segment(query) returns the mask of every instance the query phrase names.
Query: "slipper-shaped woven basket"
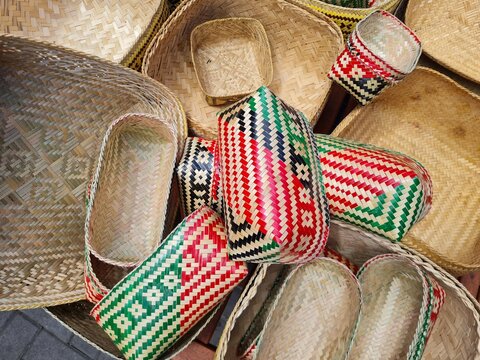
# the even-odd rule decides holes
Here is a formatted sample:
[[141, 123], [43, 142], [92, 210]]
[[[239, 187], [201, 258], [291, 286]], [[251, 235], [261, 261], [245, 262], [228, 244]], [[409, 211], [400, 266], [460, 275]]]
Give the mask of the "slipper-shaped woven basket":
[[312, 130], [308, 121], [302, 113], [290, 107], [266, 87], [262, 86], [254, 93], [219, 113], [218, 118], [219, 135], [217, 144], [224, 201], [224, 215], [228, 231], [229, 245], [229, 254], [232, 259], [254, 262], [287, 263], [295, 263], [308, 261], [320, 256], [324, 249], [329, 229], [329, 219], [328, 204], [323, 183], [321, 167]]
[[480, 151], [478, 145], [480, 137], [479, 115], [480, 111], [480, 98], [461, 87], [447, 77], [426, 68], [419, 68], [413, 72], [400, 84], [384, 92], [367, 107], [354, 110], [332, 133], [336, 136], [387, 147], [406, 154], [422, 163], [428, 171], [432, 179], [433, 187], [432, 209], [424, 219], [413, 227], [401, 242], [423, 254], [455, 275], [460, 275], [480, 269], [480, 191]]
[[222, 0], [189, 0], [183, 1], [160, 31], [148, 49], [143, 66], [142, 72], [164, 84], [178, 95], [185, 107], [190, 127], [195, 134], [206, 138], [215, 139], [217, 134], [216, 114], [220, 108], [208, 104], [197, 80], [191, 57], [190, 35], [193, 29], [206, 21], [231, 17], [249, 17], [257, 19], [264, 27], [270, 44], [273, 66], [273, 81], [269, 87], [281, 98], [295, 108], [303, 112], [312, 123], [316, 122], [331, 87], [331, 82], [326, 75], [336, 57], [343, 48], [342, 37], [338, 28], [331, 20], [320, 14], [314, 14], [293, 4], [289, 1], [279, 0], [264, 0], [254, 1], [234, 0], [226, 2]]
[[[444, 302], [445, 292], [435, 280], [422, 271], [422, 269], [408, 259], [399, 255], [386, 254], [375, 257], [366, 262], [359, 271], [357, 276], [362, 291], [363, 301], [360, 312], [359, 319], [349, 353], [350, 359], [417, 359], [421, 359], [428, 337], [432, 330], [439, 313]], [[388, 331], [394, 327], [395, 331]]]
[[[359, 266], [376, 255], [390, 253], [400, 254], [414, 263], [436, 281], [445, 291], [445, 301], [438, 316], [424, 351], [422, 359], [435, 360], [448, 360], [453, 358], [461, 360], [468, 360], [480, 358], [480, 306], [470, 293], [452, 276], [423, 256], [412, 250], [408, 250], [400, 243], [395, 244], [387, 241], [383, 238], [338, 220], [333, 220], [328, 244]], [[254, 273], [241, 296], [228, 320], [218, 346], [215, 359], [240, 359], [237, 350], [242, 338], [265, 301], [281, 267], [277, 265], [260, 265]], [[385, 333], [388, 334], [393, 331], [390, 327]]]
[[[49, 306], [84, 299], [83, 278], [85, 206], [85, 192], [94, 170], [103, 135], [112, 121], [128, 113], [150, 114], [166, 124], [177, 137], [179, 153], [183, 148], [186, 133], [185, 116], [177, 99], [162, 85], [131, 70], [69, 50], [7, 35], [0, 36], [0, 114], [0, 206], [1, 210], [0, 221], [0, 310]], [[123, 180], [126, 175], [121, 174], [117, 181]]]
[[334, 4], [333, 1], [311, 0], [294, 0], [318, 12], [326, 15], [332, 19], [340, 28], [345, 38], [345, 40], [354, 29], [357, 23], [367, 16], [372, 12], [376, 10], [385, 10], [390, 12], [394, 11], [400, 2], [400, 0], [377, 0], [373, 2], [370, 7], [348, 7]]
[[199, 84], [206, 97], [206, 101], [211, 105], [220, 105], [230, 101], [236, 101], [253, 92], [261, 86], [270, 84], [273, 77], [273, 68], [269, 43], [265, 30], [260, 21], [252, 18], [226, 18], [206, 22], [196, 27], [191, 34], [191, 43], [192, 59]]
[[24, 1], [3, 1], [1, 12], [0, 33], [6, 33], [18, 36], [23, 36], [60, 45], [103, 58], [139, 70], [148, 44], [169, 14], [168, 0], [141, 1], [121, 0], [74, 0], [70, 1], [50, 0], [28, 0]]
[[451, 1], [447, 0], [426, 1], [418, 0], [409, 0], [405, 15], [405, 23], [416, 32], [422, 41], [424, 53], [442, 65], [470, 80], [480, 83], [480, 69], [478, 57], [480, 52], [480, 28], [479, 24], [480, 14], [480, 0]]
[[346, 357], [357, 320], [361, 304], [361, 294], [359, 285], [354, 275], [343, 265], [331, 259], [323, 258], [298, 267], [285, 280], [272, 306], [255, 351], [254, 359], [342, 359]]
[[[93, 273], [91, 258], [93, 256], [105, 263], [125, 268], [135, 266], [153, 252], [163, 238], [165, 219], [176, 157], [177, 139], [168, 124], [154, 117], [128, 114], [114, 121], [108, 128], [103, 140], [96, 171], [88, 192], [85, 231], [86, 257], [85, 277], [86, 275], [87, 300], [98, 301], [99, 296], [106, 294], [107, 289]], [[96, 287], [91, 287], [92, 283], [96, 283]]]

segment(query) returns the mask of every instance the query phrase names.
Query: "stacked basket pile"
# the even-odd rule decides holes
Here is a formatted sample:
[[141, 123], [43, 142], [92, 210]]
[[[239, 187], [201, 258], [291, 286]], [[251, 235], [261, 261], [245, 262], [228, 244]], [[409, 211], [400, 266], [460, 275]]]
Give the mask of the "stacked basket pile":
[[[169, 18], [167, 1], [83, 1], [6, 2], [0, 21], [0, 121], [0, 310], [48, 307], [53, 315], [101, 350], [126, 359], [165, 359], [177, 356], [197, 337], [231, 291], [244, 280], [242, 293], [226, 323], [214, 357], [218, 359], [266, 359], [339, 358], [480, 359], [480, 304], [454, 277], [480, 270], [479, 128], [480, 98], [432, 69], [415, 68], [423, 46], [430, 57], [466, 78], [479, 82], [473, 59], [478, 43], [460, 34], [463, 28], [477, 34], [475, 0], [453, 5], [443, 0], [435, 5], [409, 0], [405, 24], [389, 13], [398, 7], [399, 0], [264, 0], [258, 1], [184, 0]], [[312, 133], [329, 96], [341, 93], [340, 83], [362, 106], [349, 113], [330, 136]], [[440, 38], [436, 27], [448, 20]]]

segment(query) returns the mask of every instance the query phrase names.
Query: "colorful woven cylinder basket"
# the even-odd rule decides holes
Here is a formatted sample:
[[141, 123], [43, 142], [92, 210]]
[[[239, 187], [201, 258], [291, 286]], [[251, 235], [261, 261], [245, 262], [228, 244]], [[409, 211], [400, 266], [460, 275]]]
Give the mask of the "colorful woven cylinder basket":
[[221, 217], [208, 207], [202, 207], [183, 220], [178, 226], [145, 261], [117, 284], [93, 309], [91, 314], [111, 338], [127, 359], [155, 359], [171, 346], [206, 314], [247, 275], [247, 268], [243, 262], [229, 260], [227, 252], [227, 238]]
[[355, 29], [348, 38], [345, 50], [340, 54], [329, 73], [329, 77], [350, 92], [361, 104], [365, 105], [371, 101], [381, 92], [401, 80], [415, 68], [421, 53], [420, 41], [413, 32], [394, 16], [385, 11], [375, 11], [358, 23]]
[[303, 114], [290, 107], [277, 97], [267, 87], [261, 87], [256, 92], [221, 112], [218, 119], [218, 149], [225, 212], [229, 241], [229, 254], [232, 259], [247, 260], [253, 262], [279, 262], [284, 263], [303, 262], [318, 257], [323, 251], [328, 236], [329, 222], [328, 205], [324, 190], [320, 165], [312, 131], [308, 121]]
[[[405, 155], [379, 148], [325, 135], [315, 134], [315, 141], [321, 162], [323, 179], [329, 204], [329, 209], [332, 216], [356, 225], [394, 241], [400, 241], [408, 230], [428, 213], [432, 200], [432, 182], [425, 168], [416, 161]], [[212, 165], [214, 161], [215, 142], [196, 138], [188, 138], [186, 142], [186, 151], [177, 170], [181, 185], [182, 201], [188, 214], [203, 204], [210, 204], [218, 194], [212, 180]]]

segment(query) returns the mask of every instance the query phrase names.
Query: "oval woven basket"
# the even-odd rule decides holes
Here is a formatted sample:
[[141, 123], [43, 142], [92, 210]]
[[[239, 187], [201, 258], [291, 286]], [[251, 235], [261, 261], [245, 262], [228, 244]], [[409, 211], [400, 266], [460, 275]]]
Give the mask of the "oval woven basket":
[[216, 138], [217, 130], [216, 114], [222, 107], [208, 105], [196, 77], [190, 53], [190, 34], [197, 25], [210, 20], [229, 17], [250, 17], [259, 20], [264, 27], [270, 44], [273, 64], [273, 80], [269, 88], [290, 105], [303, 112], [312, 123], [316, 122], [331, 87], [331, 81], [326, 77], [331, 65], [343, 47], [343, 41], [339, 30], [331, 20], [322, 15], [316, 15], [287, 1], [281, 0], [267, 0], [255, 1], [233, 0], [228, 2], [220, 0], [189, 0], [182, 2], [162, 28], [158, 35], [149, 47], [142, 68], [143, 73], [163, 83], [176, 93], [185, 106], [190, 128], [196, 134], [206, 138]]
[[178, 147], [181, 153], [186, 133], [185, 115], [178, 100], [164, 86], [129, 69], [66, 49], [4, 34], [0, 39], [0, 144], [0, 197], [1, 201], [0, 230], [0, 310], [49, 306], [84, 299], [83, 279], [85, 200], [87, 185], [92, 176], [103, 135], [112, 121], [128, 113], [149, 114], [166, 122], [177, 135]]
[[371, 106], [356, 109], [334, 130], [333, 135], [389, 148], [406, 154], [422, 163], [431, 176], [433, 185], [433, 198], [430, 213], [407, 233], [402, 243], [426, 256], [455, 275], [460, 275], [480, 269], [480, 191], [480, 151], [478, 144], [480, 137], [479, 115], [480, 111], [480, 98], [461, 87], [444, 75], [425, 68], [418, 68], [398, 85], [387, 90], [372, 102]]
[[[399, 244], [392, 243], [379, 236], [364, 231], [356, 227], [333, 219], [329, 241], [329, 245], [359, 266], [369, 259], [377, 255], [389, 253], [401, 254], [409, 259], [438, 282], [446, 292], [445, 302], [442, 307], [425, 349], [422, 359], [435, 360], [459, 359], [464, 360], [480, 359], [480, 305], [455, 278], [427, 259], [413, 250], [409, 250]], [[227, 322], [214, 358], [219, 359], [238, 359], [236, 352], [240, 341], [266, 299], [278, 273], [281, 269], [281, 265], [259, 265], [241, 296]]]
[[[310, 262], [295, 269], [284, 281], [265, 323], [265, 329], [259, 340], [255, 359], [344, 359], [349, 349], [349, 344], [356, 325], [362, 299], [359, 285], [357, 280], [347, 267], [334, 260], [324, 258]], [[321, 324], [331, 324], [327, 327], [319, 326]]]
[[383, 0], [375, 1], [372, 7], [366, 8], [353, 8], [336, 5], [320, 0], [294, 0], [297, 2], [301, 3], [317, 12], [324, 14], [332, 19], [340, 28], [345, 38], [354, 30], [357, 23], [375, 10], [385, 10], [393, 13], [401, 0]]
[[24, 1], [4, 1], [0, 12], [0, 32], [49, 42], [93, 55], [140, 70], [143, 57], [149, 42], [169, 15], [169, 6], [167, 0], [132, 1], [128, 0], [73, 0], [67, 1], [53, 0], [26, 0]]
[[414, 30], [421, 39], [424, 53], [442, 65], [468, 79], [480, 83], [480, 69], [478, 57], [480, 52], [480, 24], [480, 0], [469, 0], [457, 1], [439, 0], [433, 1], [409, 0], [405, 15], [405, 23]]

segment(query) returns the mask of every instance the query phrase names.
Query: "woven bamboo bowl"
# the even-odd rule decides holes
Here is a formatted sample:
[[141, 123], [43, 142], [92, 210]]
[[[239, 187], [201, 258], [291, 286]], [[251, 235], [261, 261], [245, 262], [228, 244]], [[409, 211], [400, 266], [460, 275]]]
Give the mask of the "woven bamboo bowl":
[[427, 1], [409, 0], [405, 15], [405, 23], [418, 34], [422, 41], [424, 53], [442, 65], [468, 79], [480, 83], [480, 69], [478, 57], [480, 50], [479, 40], [480, 36], [479, 20], [480, 16], [480, 0], [451, 1], [445, 0]]
[[464, 89], [445, 76], [425, 68], [419, 68], [414, 71], [400, 84], [387, 90], [378, 97], [368, 107], [355, 109], [334, 131], [332, 135], [389, 148], [403, 153], [419, 161], [427, 170], [431, 176], [433, 185], [433, 196], [432, 207], [428, 215], [411, 229], [402, 241], [407, 246], [423, 254], [455, 275], [460, 275], [480, 269], [480, 194], [478, 190], [480, 186], [480, 150], [477, 143], [480, 138], [480, 98]]
[[273, 68], [269, 43], [264, 27], [258, 20], [251, 18], [227, 18], [206, 22], [196, 27], [191, 33], [191, 47], [192, 59], [199, 84], [206, 97], [206, 101], [211, 105], [219, 105], [231, 101], [235, 101], [253, 92], [263, 85], [269, 85], [273, 77]]
[[179, 96], [186, 109], [190, 129], [197, 135], [211, 139], [216, 138], [217, 132], [216, 114], [220, 108], [206, 104], [204, 95], [196, 78], [190, 52], [190, 36], [193, 29], [198, 25], [206, 21], [229, 17], [251, 17], [261, 22], [265, 29], [270, 43], [273, 65], [273, 80], [269, 88], [283, 100], [295, 108], [303, 112], [312, 123], [316, 122], [331, 87], [331, 81], [326, 77], [331, 65], [343, 47], [343, 41], [339, 30], [331, 20], [320, 14], [314, 14], [293, 4], [289, 1], [273, 0], [246, 1], [242, 0], [188, 0], [181, 3], [164, 26], [149, 47], [142, 68], [143, 73], [163, 83]]
[[[402, 245], [392, 243], [379, 236], [367, 232], [338, 220], [333, 220], [328, 244], [359, 266], [369, 259], [379, 254], [390, 253], [401, 254], [409, 259], [439, 282], [446, 293], [445, 303], [442, 307], [424, 352], [423, 359], [441, 360], [454, 359], [467, 360], [480, 359], [480, 305], [455, 278], [443, 270], [438, 266], [413, 250], [408, 250]], [[235, 353], [243, 335], [268, 296], [268, 292], [281, 268], [280, 265], [261, 265], [257, 269], [246, 287], [227, 322], [216, 352], [216, 359], [234, 359], [239, 358]]]
[[357, 23], [368, 15], [373, 11], [378, 10], [385, 10], [393, 13], [400, 2], [400, 0], [381, 0], [375, 1], [371, 8], [353, 8], [336, 5], [320, 0], [294, 0], [297, 2], [301, 3], [317, 12], [324, 14], [331, 18], [340, 28], [345, 38], [346, 39], [350, 33], [354, 30]]
[[129, 114], [113, 121], [105, 135], [91, 187], [87, 207], [85, 239], [88, 249], [98, 259], [115, 266], [129, 267], [137, 265], [154, 251], [162, 239], [177, 150], [177, 139], [169, 124], [152, 117], [134, 114]]
[[[314, 358], [331, 359], [342, 359], [346, 357], [359, 313], [361, 301], [360, 287], [354, 275], [343, 265], [331, 259], [323, 258], [304, 265], [294, 270], [285, 280], [282, 288], [276, 297], [269, 314], [255, 354], [255, 359], [310, 359]], [[328, 328], [320, 324], [329, 324]]]
[[168, 0], [133, 1], [129, 0], [72, 0], [68, 1], [56, 0], [26, 0], [22, 1], [8, 0], [3, 2], [0, 11], [0, 33], [6, 33], [18, 36], [23, 36], [60, 45], [103, 58], [139, 70], [147, 45], [169, 14]]
[[143, 113], [163, 119], [176, 133], [180, 152], [186, 135], [185, 116], [178, 101], [167, 88], [131, 70], [66, 49], [25, 39], [5, 35], [0, 37], [0, 114], [0, 152], [2, 159], [0, 170], [1, 225], [0, 232], [0, 310], [49, 306], [84, 299], [83, 269], [84, 251], [85, 195], [88, 183], [92, 176], [103, 135], [112, 121], [127, 113]]

